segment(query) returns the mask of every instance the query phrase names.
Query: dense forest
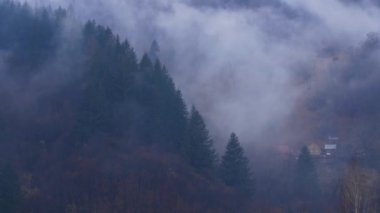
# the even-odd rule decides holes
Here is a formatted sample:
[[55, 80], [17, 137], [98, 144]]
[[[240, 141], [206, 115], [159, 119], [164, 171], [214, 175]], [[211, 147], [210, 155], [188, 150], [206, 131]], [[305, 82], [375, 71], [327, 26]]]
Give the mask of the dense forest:
[[[297, 83], [312, 88], [297, 103], [294, 118], [286, 131], [293, 133], [302, 128], [315, 142], [297, 141], [286, 146], [278, 144], [255, 150], [247, 149], [234, 132], [221, 143], [227, 146], [219, 153], [201, 112], [193, 105], [188, 106], [158, 54], [161, 45], [153, 39], [148, 52], [139, 57], [130, 43], [116, 34], [108, 27], [91, 20], [84, 23], [74, 22], [70, 11], [62, 8], [34, 8], [27, 4], [5, 0], [0, 3], [0, 212], [62, 212], [66, 213], [93, 212], [318, 212], [378, 212], [380, 200], [379, 194], [380, 148], [376, 140], [380, 137], [377, 126], [379, 111], [376, 58], [372, 57], [380, 48], [377, 35], [371, 34], [361, 47], [351, 52], [341, 54], [336, 51], [326, 51], [325, 56], [328, 60], [336, 60], [337, 55], [350, 62], [335, 67], [343, 72], [331, 73], [335, 81], [318, 86], [312, 79], [317, 76], [310, 71], [297, 73]], [[344, 147], [336, 152], [335, 140], [348, 139]], [[250, 1], [232, 1], [237, 4], [248, 5]], [[325, 139], [329, 141], [325, 149], [319, 147]], [[265, 1], [251, 1], [260, 6]], [[339, 88], [334, 88], [335, 82], [341, 82]], [[374, 84], [365, 84], [370, 79]]]
[[154, 55], [157, 44], [153, 42], [151, 51], [139, 60], [127, 40], [122, 41], [107, 28], [90, 21], [79, 28], [78, 35], [65, 34], [66, 10], [32, 9], [27, 5], [5, 1], [0, 4], [1, 31], [0, 35], [2, 59], [1, 74], [1, 139], [0, 212], [201, 212], [233, 211], [237, 209], [244, 209], [253, 194], [251, 187], [253, 181], [247, 160], [236, 136], [231, 139], [232, 146], [228, 147], [220, 167], [209, 133], [201, 115], [194, 106], [188, 110], [182, 98], [181, 92], [176, 88], [166, 69]]

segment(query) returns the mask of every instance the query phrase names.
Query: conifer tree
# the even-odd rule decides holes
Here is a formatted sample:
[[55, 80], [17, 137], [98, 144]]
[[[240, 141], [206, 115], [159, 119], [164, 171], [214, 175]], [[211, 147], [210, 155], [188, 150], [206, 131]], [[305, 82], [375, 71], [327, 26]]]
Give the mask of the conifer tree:
[[154, 65], [151, 60], [147, 54], [144, 54], [141, 59], [140, 64], [140, 71], [145, 73], [149, 73], [151, 74], [153, 73]]
[[252, 174], [249, 167], [249, 163], [248, 159], [244, 156], [244, 151], [239, 142], [238, 138], [234, 132], [231, 135], [224, 154], [222, 157], [221, 167], [220, 170], [221, 176], [226, 185], [234, 187], [244, 194], [248, 196], [252, 196], [254, 192], [254, 182]]
[[191, 112], [186, 134], [186, 139], [183, 145], [182, 150], [185, 157], [194, 168], [201, 171], [207, 170], [211, 170], [215, 168], [216, 155], [213, 146], [213, 142], [209, 135], [209, 133], [207, 129], [203, 119], [201, 115], [193, 105]]
[[154, 62], [158, 59], [158, 54], [160, 51], [160, 47], [157, 41], [155, 40], [154, 40], [151, 45], [149, 53], [149, 56], [153, 63]]
[[165, 67], [162, 67], [159, 60], [157, 59], [155, 64], [155, 68], [152, 81], [155, 91], [154, 115], [151, 121], [155, 123], [156, 140], [161, 144], [167, 148], [174, 150], [178, 150], [180, 144], [184, 139], [186, 129], [187, 121], [187, 110], [181, 94], [175, 87], [175, 85], [173, 81], [170, 77]]
[[[172, 117], [170, 125], [173, 130], [173, 137], [175, 144], [174, 144], [176, 149], [179, 150], [182, 144], [184, 143], [186, 135], [186, 131], [188, 119], [188, 113], [186, 105], [183, 99], [182, 94], [179, 90], [176, 90], [172, 102], [173, 106], [173, 110], [171, 116]], [[216, 154], [212, 151], [213, 158], [216, 158]]]

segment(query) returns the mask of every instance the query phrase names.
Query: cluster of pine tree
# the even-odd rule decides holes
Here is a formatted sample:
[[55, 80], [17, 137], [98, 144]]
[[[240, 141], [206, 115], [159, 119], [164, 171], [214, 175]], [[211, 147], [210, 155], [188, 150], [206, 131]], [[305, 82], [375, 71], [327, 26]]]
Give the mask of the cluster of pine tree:
[[[247, 160], [235, 134], [232, 134], [220, 165], [210, 136], [203, 118], [195, 106], [188, 111], [180, 91], [176, 87], [167, 70], [158, 59], [159, 44], [154, 41], [150, 53], [143, 55], [140, 61], [128, 41], [122, 41], [108, 28], [98, 25], [92, 20], [84, 25], [77, 45], [68, 50], [60, 39], [66, 14], [63, 9], [53, 10], [47, 9], [35, 10], [24, 4], [2, 1], [0, 5], [0, 50], [7, 53], [2, 59], [5, 64], [5, 69], [0, 71], [15, 83], [16, 91], [23, 91], [35, 100], [23, 117], [18, 118], [18, 100], [7, 103], [12, 107], [0, 107], [1, 123], [7, 124], [0, 126], [1, 150], [17, 150], [3, 153], [0, 163], [4, 165], [9, 163], [16, 168], [6, 167], [0, 173], [0, 211], [14, 212], [21, 201], [17, 175], [23, 174], [25, 185], [29, 186], [28, 177], [37, 176], [53, 163], [68, 165], [69, 160], [84, 158], [86, 151], [97, 146], [95, 142], [98, 138], [105, 138], [101, 147], [108, 147], [105, 141], [115, 139], [126, 142], [128, 148], [151, 147], [157, 148], [162, 154], [173, 154], [179, 157], [197, 173], [216, 181], [222, 179], [226, 186], [235, 188], [242, 196], [251, 197], [254, 191], [252, 174]], [[62, 66], [69, 76], [63, 83], [53, 84], [37, 95], [31, 92], [37, 86], [46, 85], [46, 82], [38, 82], [36, 77], [47, 71], [52, 77], [56, 72], [51, 65], [55, 63], [54, 57], [63, 57], [69, 58]], [[5, 100], [13, 95], [7, 86], [0, 86], [0, 99]], [[94, 155], [102, 156], [102, 150], [97, 150]]]
[[5, 50], [12, 49], [12, 54], [7, 58], [7, 62], [14, 68], [13, 75], [21, 75], [24, 77], [29, 77], [28, 72], [37, 70], [38, 67], [48, 59], [57, 47], [58, 43], [57, 38], [62, 28], [62, 22], [66, 15], [66, 11], [62, 9], [52, 10], [47, 8], [35, 9], [31, 9], [28, 4], [15, 3], [11, 1], [5, 0], [0, 3], [0, 49]]
[[[93, 200], [87, 201], [88, 209], [97, 209], [92, 204], [106, 196], [111, 197], [104, 206], [116, 206], [115, 197], [137, 205], [129, 208], [137, 210], [151, 198], [150, 208], [171, 209], [170, 204], [178, 202], [178, 209], [187, 209], [197, 203], [194, 211], [205, 208], [212, 202], [221, 202], [211, 197], [227, 191], [233, 191], [238, 199], [252, 198], [256, 190], [254, 176], [247, 158], [236, 134], [231, 134], [224, 152], [219, 160], [202, 114], [193, 106], [188, 110], [181, 93], [175, 85], [166, 68], [159, 60], [159, 44], [154, 40], [148, 53], [139, 58], [127, 40], [123, 41], [109, 29], [90, 21], [83, 25], [79, 34], [66, 36], [65, 41], [62, 40], [66, 10], [32, 9], [26, 4], [0, 1], [0, 58], [1, 62], [0, 107], [0, 180], [0, 212], [17, 212], [19, 208], [44, 212], [65, 208], [72, 212], [76, 209], [84, 209], [84, 201], [91, 195]], [[301, 150], [294, 170], [286, 171], [293, 183], [288, 183], [292, 190], [286, 204], [300, 202], [309, 207], [321, 197], [317, 171], [307, 147]], [[103, 174], [110, 166], [101, 164], [107, 160], [119, 166], [120, 174], [114, 171]], [[160, 193], [167, 189], [178, 197], [168, 197], [166, 202], [162, 201]], [[124, 188], [142, 194], [140, 199], [132, 193], [124, 193]], [[55, 198], [50, 207], [42, 208], [51, 197]], [[147, 156], [139, 150], [156, 150]], [[64, 76], [65, 80], [57, 82], [55, 75]], [[59, 181], [63, 181], [68, 187], [61, 187]], [[55, 84], [46, 84], [53, 79]], [[163, 189], [157, 186], [163, 182]], [[62, 56], [66, 60], [56, 60]], [[122, 206], [123, 211], [129, 207]], [[231, 202], [224, 197], [226, 203]], [[218, 190], [212, 189], [218, 185]]]
[[[218, 169], [217, 156], [213, 146], [213, 142], [209, 135], [205, 122], [198, 110], [193, 106], [189, 115], [182, 97], [181, 92], [177, 90], [165, 67], [162, 66], [157, 56], [153, 56], [158, 47], [157, 41], [153, 41], [150, 56], [145, 54], [139, 63], [136, 63], [136, 56], [126, 40], [121, 44], [117, 37], [113, 36], [110, 30], [99, 26], [92, 22], [88, 22], [84, 29], [86, 52], [90, 52], [89, 69], [85, 76], [87, 82], [83, 92], [84, 96], [80, 112], [79, 128], [87, 130], [87, 134], [92, 135], [101, 131], [113, 131], [121, 126], [111, 119], [115, 118], [120, 119], [120, 114], [114, 114], [121, 112], [116, 109], [119, 105], [127, 108], [131, 105], [138, 106], [143, 115], [128, 124], [122, 131], [132, 127], [138, 132], [139, 140], [150, 145], [157, 145], [161, 148], [179, 153], [197, 170], [202, 173], [214, 172]], [[252, 195], [252, 181], [247, 158], [246, 158], [235, 134], [232, 134], [225, 154], [222, 159], [221, 172], [223, 179], [227, 185], [236, 187], [248, 195]], [[127, 116], [124, 121], [133, 116], [129, 109], [122, 113]], [[152, 57], [157, 61], [152, 62]]]

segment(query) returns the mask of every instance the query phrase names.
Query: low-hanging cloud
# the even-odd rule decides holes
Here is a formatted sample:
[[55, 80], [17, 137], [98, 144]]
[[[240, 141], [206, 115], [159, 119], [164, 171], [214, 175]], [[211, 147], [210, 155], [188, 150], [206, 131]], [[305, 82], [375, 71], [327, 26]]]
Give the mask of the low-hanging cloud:
[[254, 7], [225, 6], [219, 7], [195, 4], [189, 0], [90, 0], [84, 1], [66, 0], [26, 0], [33, 6], [61, 6], [69, 9], [76, 19], [83, 22], [88, 19], [94, 19], [98, 22], [109, 26], [123, 37], [128, 38], [139, 55], [148, 50], [150, 42], [155, 38], [161, 45], [160, 59], [167, 65], [177, 85], [181, 89], [188, 104], [193, 104], [198, 107], [206, 119], [212, 133], [218, 139], [224, 139], [231, 131], [235, 131], [245, 142], [259, 142], [263, 134], [289, 120], [295, 104], [305, 91], [295, 80], [299, 70], [312, 67], [322, 50], [329, 47], [346, 48], [353, 47], [365, 40], [368, 33], [379, 31], [380, 10], [370, 1], [352, 4], [347, 1], [332, 0], [328, 1], [312, 0], [308, 1], [296, 0], [271, 1], [271, 5], [258, 2]]

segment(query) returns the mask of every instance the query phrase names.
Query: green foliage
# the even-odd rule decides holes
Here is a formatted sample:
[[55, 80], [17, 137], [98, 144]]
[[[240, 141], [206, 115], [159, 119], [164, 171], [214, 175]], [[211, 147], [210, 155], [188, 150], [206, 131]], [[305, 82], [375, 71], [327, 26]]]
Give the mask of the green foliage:
[[18, 182], [18, 178], [12, 167], [8, 165], [8, 166], [3, 167], [0, 171], [0, 212], [9, 213], [16, 212], [17, 208], [20, 204], [21, 200], [20, 190]]
[[226, 185], [230, 186], [235, 187], [244, 194], [248, 196], [253, 196], [254, 192], [254, 180], [251, 172], [249, 167], [249, 163], [248, 159], [244, 156], [244, 151], [240, 144], [237, 136], [233, 132], [231, 135], [224, 154], [222, 157], [222, 161], [220, 167], [220, 173], [222, 178]]

